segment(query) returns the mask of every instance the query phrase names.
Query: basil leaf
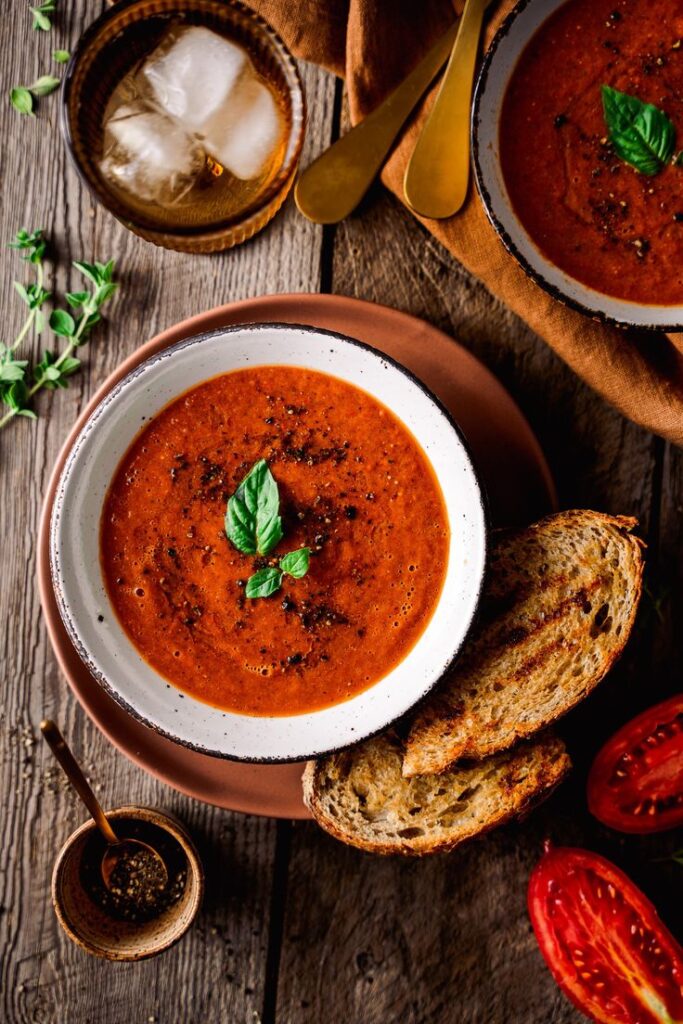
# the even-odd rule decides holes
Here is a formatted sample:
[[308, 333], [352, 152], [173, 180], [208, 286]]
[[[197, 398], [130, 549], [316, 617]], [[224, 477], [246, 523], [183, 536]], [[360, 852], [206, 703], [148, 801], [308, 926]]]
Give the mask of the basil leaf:
[[282, 522], [280, 515], [275, 515], [262, 526], [257, 524], [257, 549], [260, 554], [265, 555], [269, 553], [279, 542], [283, 536]]
[[282, 526], [279, 514], [279, 494], [277, 484], [265, 460], [262, 459], [256, 462], [228, 502], [225, 524], [227, 536], [242, 553], [266, 555], [272, 550], [282, 537]]
[[280, 559], [280, 567], [284, 573], [298, 579], [306, 575], [309, 569], [310, 559], [310, 550], [307, 546], [287, 554]]
[[282, 582], [283, 574], [281, 569], [274, 567], [268, 567], [260, 570], [248, 579], [245, 590], [246, 598], [265, 598], [270, 596], [280, 588]]
[[676, 136], [674, 125], [665, 113], [653, 105], [645, 103], [636, 97], [603, 85], [601, 90], [604, 115], [610, 139], [615, 151], [620, 158], [646, 176], [651, 176], [660, 172], [673, 156]]
[[255, 523], [255, 517], [251, 515], [245, 504], [234, 494], [228, 502], [225, 520], [225, 529], [227, 537], [238, 550], [245, 554], [256, 554]]
[[33, 111], [33, 98], [29, 90], [24, 87], [16, 87], [11, 89], [10, 94], [10, 100], [13, 106], [20, 114], [34, 116]]
[[52, 55], [54, 61], [61, 64], [66, 63], [70, 60], [70, 52], [65, 50], [54, 50]]

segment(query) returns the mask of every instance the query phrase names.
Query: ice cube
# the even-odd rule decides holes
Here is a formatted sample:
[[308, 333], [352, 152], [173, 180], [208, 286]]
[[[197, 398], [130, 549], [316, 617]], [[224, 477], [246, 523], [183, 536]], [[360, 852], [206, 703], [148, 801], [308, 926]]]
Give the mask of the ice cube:
[[253, 179], [261, 173], [272, 156], [281, 135], [280, 114], [275, 100], [269, 88], [252, 74], [244, 74], [233, 90], [229, 102], [217, 112], [204, 127], [203, 136], [206, 150], [235, 176], [244, 180]]
[[154, 201], [162, 205], [171, 205], [177, 202], [194, 184], [205, 163], [205, 155], [198, 143], [173, 121], [157, 111], [151, 111], [138, 105], [125, 105], [118, 108], [113, 116], [105, 122], [104, 151], [99, 167], [103, 175], [141, 200]]
[[207, 28], [195, 26], [171, 30], [160, 45], [147, 59], [142, 69], [142, 75], [148, 84], [154, 100], [159, 107], [182, 124], [187, 130], [201, 132], [204, 126], [229, 100], [237, 82], [244, 71], [254, 71], [248, 56], [244, 49]]

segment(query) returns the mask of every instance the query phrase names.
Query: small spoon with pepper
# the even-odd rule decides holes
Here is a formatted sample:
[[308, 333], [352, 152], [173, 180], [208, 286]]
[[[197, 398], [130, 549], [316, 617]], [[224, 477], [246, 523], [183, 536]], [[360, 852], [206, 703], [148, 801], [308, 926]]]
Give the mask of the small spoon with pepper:
[[165, 863], [158, 851], [148, 844], [137, 839], [119, 839], [112, 827], [56, 724], [51, 720], [43, 720], [40, 725], [41, 732], [66, 775], [90, 813], [107, 844], [101, 863], [101, 874], [105, 887], [110, 891], [125, 885], [127, 875], [133, 871], [138, 872], [142, 866], [148, 876], [153, 877], [155, 889], [163, 890], [168, 882], [168, 871]]

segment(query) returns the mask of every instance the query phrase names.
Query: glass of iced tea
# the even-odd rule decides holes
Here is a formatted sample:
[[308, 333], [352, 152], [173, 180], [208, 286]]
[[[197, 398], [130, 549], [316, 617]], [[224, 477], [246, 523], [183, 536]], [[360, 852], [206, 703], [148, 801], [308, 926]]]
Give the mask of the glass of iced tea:
[[265, 21], [235, 0], [120, 0], [85, 31], [67, 69], [62, 96], [62, 128], [76, 169], [100, 202], [134, 233], [156, 244], [181, 251], [204, 253], [225, 250], [247, 239], [264, 227], [282, 205], [293, 183], [303, 140], [305, 117], [303, 92], [294, 60], [277, 34]]

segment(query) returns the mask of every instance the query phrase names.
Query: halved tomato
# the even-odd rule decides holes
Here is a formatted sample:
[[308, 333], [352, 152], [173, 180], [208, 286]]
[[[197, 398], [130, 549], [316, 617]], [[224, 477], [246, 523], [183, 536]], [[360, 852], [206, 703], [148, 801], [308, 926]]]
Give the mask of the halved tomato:
[[589, 774], [587, 797], [590, 811], [601, 822], [620, 831], [634, 833], [652, 833], [683, 825], [683, 694], [679, 694], [639, 714], [619, 730], [598, 753]]
[[678, 1024], [683, 1021], [683, 951], [659, 918], [653, 905], [620, 869], [599, 855], [580, 849], [547, 847], [546, 852], [532, 873], [528, 893], [529, 913], [541, 951], [557, 983], [573, 1003], [592, 1020], [606, 1024]]

